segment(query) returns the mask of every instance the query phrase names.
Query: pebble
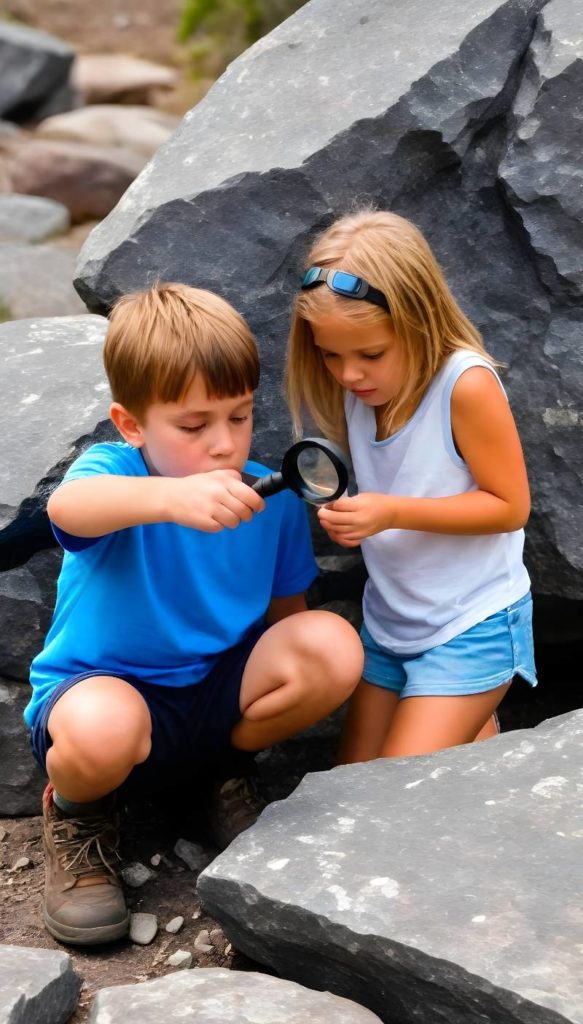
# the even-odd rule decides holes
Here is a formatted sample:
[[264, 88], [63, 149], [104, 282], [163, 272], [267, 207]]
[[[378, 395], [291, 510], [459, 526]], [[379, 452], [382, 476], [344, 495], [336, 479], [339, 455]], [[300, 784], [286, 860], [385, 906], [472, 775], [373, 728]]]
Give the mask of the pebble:
[[201, 871], [208, 863], [208, 857], [203, 847], [184, 839], [180, 838], [176, 843], [174, 849], [174, 853], [187, 864], [191, 871]]
[[181, 929], [184, 923], [184, 918], [181, 916], [176, 916], [165, 926], [165, 930], [170, 933], [175, 934]]
[[132, 913], [130, 916], [130, 928], [129, 935], [132, 942], [141, 945], [147, 945], [151, 943], [157, 933], [158, 927], [158, 922], [155, 915], [146, 913]]
[[158, 854], [155, 854], [151, 857], [150, 862], [153, 867], [157, 867], [160, 865], [161, 861], [161, 855], [157, 853]]
[[30, 859], [24, 856], [17, 859], [14, 863], [11, 870], [15, 871], [30, 867], [32, 863]]
[[194, 948], [199, 952], [206, 953], [214, 951], [211, 943], [208, 930], [203, 929], [197, 936], [194, 942]]
[[147, 866], [139, 862], [134, 862], [122, 870], [122, 877], [126, 884], [134, 888], [140, 887], [152, 878], [156, 877], [155, 872], [151, 871]]
[[191, 967], [193, 959], [192, 953], [185, 950], [178, 950], [169, 957], [166, 962], [170, 966], [182, 969], [186, 969]]
[[225, 941], [225, 936], [223, 932], [220, 928], [216, 928], [210, 931], [209, 940], [214, 946], [218, 948], [222, 948]]
[[193, 912], [192, 917], [193, 920], [196, 920], [200, 918], [202, 914], [202, 909], [199, 907]]

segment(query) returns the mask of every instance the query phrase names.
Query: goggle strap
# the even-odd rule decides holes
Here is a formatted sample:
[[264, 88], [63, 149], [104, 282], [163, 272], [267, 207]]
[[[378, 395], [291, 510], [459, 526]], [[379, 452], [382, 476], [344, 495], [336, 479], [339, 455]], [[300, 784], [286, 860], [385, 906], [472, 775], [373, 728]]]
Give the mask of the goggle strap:
[[390, 312], [390, 307], [388, 301], [382, 292], [369, 284], [364, 279], [360, 278], [361, 284], [358, 292], [350, 292], [335, 288], [331, 280], [332, 276], [338, 273], [342, 273], [357, 279], [358, 275], [332, 268], [322, 268], [314, 266], [308, 269], [303, 279], [301, 286], [302, 290], [309, 289], [325, 283], [334, 293], [350, 298], [369, 301]]

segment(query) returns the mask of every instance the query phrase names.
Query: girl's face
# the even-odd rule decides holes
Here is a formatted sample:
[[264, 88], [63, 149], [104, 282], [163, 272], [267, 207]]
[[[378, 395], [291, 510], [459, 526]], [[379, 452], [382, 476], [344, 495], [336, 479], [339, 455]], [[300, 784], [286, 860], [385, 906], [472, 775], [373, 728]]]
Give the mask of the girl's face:
[[368, 325], [356, 325], [353, 321], [338, 315], [331, 315], [311, 325], [315, 343], [320, 350], [326, 367], [340, 385], [368, 405], [374, 407], [383, 405], [395, 398], [403, 387], [406, 371], [403, 347], [389, 322], [383, 321]]

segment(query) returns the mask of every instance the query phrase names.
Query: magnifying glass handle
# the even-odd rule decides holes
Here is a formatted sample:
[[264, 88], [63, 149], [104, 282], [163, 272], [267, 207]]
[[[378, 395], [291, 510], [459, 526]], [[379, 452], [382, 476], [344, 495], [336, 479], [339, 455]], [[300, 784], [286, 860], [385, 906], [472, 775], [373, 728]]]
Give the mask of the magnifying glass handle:
[[262, 497], [268, 497], [282, 491], [286, 486], [283, 476], [281, 472], [276, 472], [267, 476], [260, 478], [252, 485], [252, 489]]

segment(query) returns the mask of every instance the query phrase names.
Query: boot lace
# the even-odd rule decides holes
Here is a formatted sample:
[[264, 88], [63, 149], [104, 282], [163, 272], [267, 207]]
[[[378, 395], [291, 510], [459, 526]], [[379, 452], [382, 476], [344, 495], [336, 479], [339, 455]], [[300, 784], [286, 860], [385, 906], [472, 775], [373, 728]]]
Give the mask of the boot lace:
[[52, 823], [52, 832], [59, 862], [63, 870], [72, 873], [77, 879], [86, 876], [103, 874], [103, 869], [116, 878], [116, 873], [110, 862], [122, 860], [117, 850], [118, 842], [117, 827], [111, 819], [97, 818], [83, 820], [70, 818], [62, 818]]

